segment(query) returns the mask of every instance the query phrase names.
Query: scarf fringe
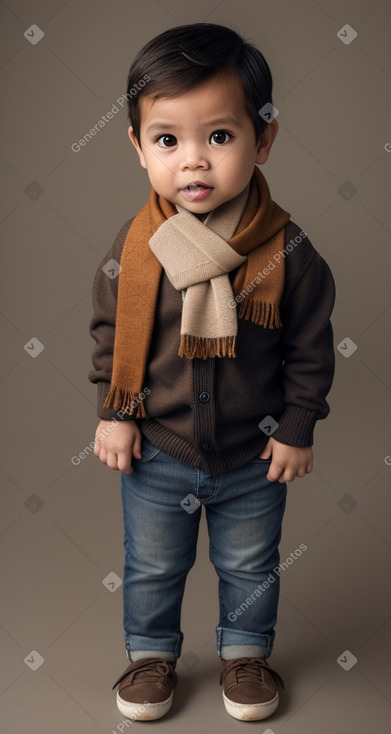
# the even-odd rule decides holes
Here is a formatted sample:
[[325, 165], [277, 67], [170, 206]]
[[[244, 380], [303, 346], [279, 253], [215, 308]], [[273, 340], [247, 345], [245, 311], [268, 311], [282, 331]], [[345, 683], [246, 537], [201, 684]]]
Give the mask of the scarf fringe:
[[203, 359], [218, 357], [236, 357], [235, 350], [235, 344], [236, 336], [213, 337], [215, 338], [193, 336], [188, 334], [182, 334], [178, 354], [181, 357], [185, 356], [190, 359], [196, 358]]
[[142, 399], [135, 393], [129, 390], [120, 388], [114, 385], [110, 387], [108, 394], [103, 404], [103, 408], [112, 408], [115, 410], [123, 410], [129, 415], [135, 414], [135, 418], [145, 418], [147, 417]]
[[238, 313], [238, 317], [247, 320], [251, 320], [252, 322], [265, 328], [279, 328], [283, 326], [280, 316], [279, 308], [277, 304], [263, 302], [249, 297], [244, 299], [240, 305]]

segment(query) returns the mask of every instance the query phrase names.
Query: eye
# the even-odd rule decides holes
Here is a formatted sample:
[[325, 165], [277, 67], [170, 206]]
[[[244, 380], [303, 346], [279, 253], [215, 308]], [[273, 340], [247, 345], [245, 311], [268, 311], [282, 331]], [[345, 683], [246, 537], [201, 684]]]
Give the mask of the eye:
[[231, 135], [231, 134], [226, 131], [222, 130], [219, 130], [212, 133], [211, 137], [211, 141], [218, 145], [221, 145], [225, 143], [234, 136]]
[[175, 136], [168, 134], [170, 135], [165, 135], [159, 136], [156, 140], [156, 141], [159, 146], [159, 147], [166, 148], [172, 147], [176, 145], [177, 144], [177, 140]]

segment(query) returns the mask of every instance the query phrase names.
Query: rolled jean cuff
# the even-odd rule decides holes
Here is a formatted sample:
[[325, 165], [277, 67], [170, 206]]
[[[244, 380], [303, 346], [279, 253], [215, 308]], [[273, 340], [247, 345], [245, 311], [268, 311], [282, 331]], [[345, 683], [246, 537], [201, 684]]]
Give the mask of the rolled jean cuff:
[[252, 632], [232, 629], [225, 627], [219, 626], [216, 628], [217, 642], [217, 652], [220, 657], [222, 657], [222, 648], [230, 646], [257, 646], [265, 649], [265, 658], [268, 658], [272, 652], [275, 635], [274, 631], [270, 634], [259, 634]]
[[171, 652], [175, 658], [180, 657], [181, 653], [183, 638], [183, 634], [181, 633], [175, 636], [163, 638], [155, 638], [130, 634], [125, 634], [125, 644], [127, 649], [132, 653], [139, 650], [146, 651], [150, 650], [156, 652], [156, 657], [159, 657], [159, 651], [166, 652]]

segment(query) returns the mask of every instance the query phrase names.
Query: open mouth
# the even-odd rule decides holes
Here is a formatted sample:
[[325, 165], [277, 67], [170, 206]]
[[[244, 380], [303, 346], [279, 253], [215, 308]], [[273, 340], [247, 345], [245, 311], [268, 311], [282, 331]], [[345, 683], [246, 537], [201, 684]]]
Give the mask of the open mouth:
[[207, 186], [195, 184], [191, 184], [183, 188], [182, 190], [199, 190], [207, 188], [212, 188]]
[[191, 200], [204, 198], [209, 195], [212, 190], [213, 192], [213, 187], [206, 186], [201, 184], [189, 184], [181, 189], [181, 191], [188, 200]]

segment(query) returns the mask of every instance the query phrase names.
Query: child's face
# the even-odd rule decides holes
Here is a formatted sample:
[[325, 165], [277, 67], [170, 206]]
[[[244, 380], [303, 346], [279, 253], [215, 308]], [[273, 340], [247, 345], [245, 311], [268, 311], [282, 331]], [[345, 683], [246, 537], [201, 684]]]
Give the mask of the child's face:
[[[245, 108], [244, 92], [238, 78], [219, 75], [176, 97], [158, 99], [153, 103], [151, 96], [142, 96], [141, 103], [140, 147], [131, 126], [129, 130], [129, 136], [138, 153], [141, 165], [147, 169], [151, 184], [158, 194], [195, 214], [202, 214], [210, 211], [241, 193], [250, 181], [255, 165], [265, 163], [278, 129], [276, 119], [268, 124], [259, 143], [255, 143], [255, 134], [252, 122]], [[186, 188], [188, 184], [197, 184], [197, 182], [207, 187]]]

